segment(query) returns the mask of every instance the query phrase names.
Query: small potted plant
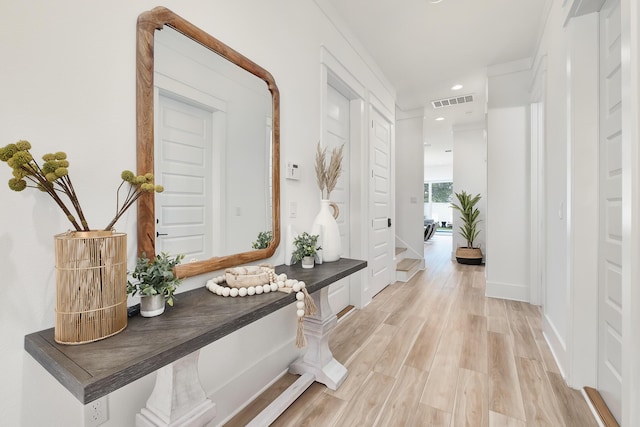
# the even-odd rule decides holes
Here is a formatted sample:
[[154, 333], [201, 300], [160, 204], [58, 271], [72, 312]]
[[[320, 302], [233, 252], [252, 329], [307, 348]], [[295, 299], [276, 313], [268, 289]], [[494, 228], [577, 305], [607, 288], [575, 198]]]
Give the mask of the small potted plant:
[[472, 196], [464, 191], [455, 194], [459, 204], [452, 203], [451, 207], [459, 211], [462, 223], [459, 228], [459, 233], [466, 241], [467, 247], [458, 247], [456, 250], [456, 259], [459, 263], [464, 264], [478, 265], [482, 264], [483, 256], [481, 249], [474, 246], [474, 241], [481, 231], [477, 228], [479, 221], [478, 217], [480, 212], [475, 206], [481, 198], [480, 194]]
[[267, 248], [270, 243], [273, 239], [273, 233], [270, 231], [260, 231], [257, 237], [257, 240], [252, 243], [252, 248], [257, 250], [259, 249], [263, 249]]
[[174, 302], [174, 293], [177, 287], [181, 284], [182, 280], [177, 278], [174, 273], [174, 267], [179, 264], [185, 255], [178, 255], [171, 257], [164, 252], [155, 256], [151, 261], [144, 252], [137, 260], [135, 269], [130, 274], [135, 281], [128, 281], [127, 289], [127, 293], [133, 296], [137, 294], [141, 296], [140, 314], [144, 317], [151, 317], [159, 315], [163, 313], [165, 309], [165, 302], [172, 306]]
[[311, 235], [304, 231], [303, 233], [295, 237], [293, 242], [296, 249], [292, 252], [293, 263], [302, 262], [302, 268], [314, 268], [314, 259], [317, 252], [321, 247], [317, 246], [319, 235]]

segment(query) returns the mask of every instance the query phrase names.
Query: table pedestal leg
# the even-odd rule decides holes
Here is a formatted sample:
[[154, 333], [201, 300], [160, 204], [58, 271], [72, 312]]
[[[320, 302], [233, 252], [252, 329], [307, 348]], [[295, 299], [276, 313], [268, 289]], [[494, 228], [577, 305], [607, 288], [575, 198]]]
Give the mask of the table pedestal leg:
[[335, 391], [347, 377], [347, 369], [334, 358], [328, 345], [329, 334], [337, 323], [337, 319], [328, 302], [328, 287], [325, 287], [311, 295], [318, 309], [316, 315], [304, 318], [304, 328], [307, 341], [307, 349], [305, 354], [291, 365], [289, 371], [294, 374], [302, 375], [308, 373], [314, 375], [316, 381]]
[[196, 351], [162, 368], [157, 371], [156, 384], [145, 406], [136, 416], [136, 427], [172, 427], [203, 426], [216, 417], [215, 404], [208, 399], [200, 383], [197, 367], [199, 351]]

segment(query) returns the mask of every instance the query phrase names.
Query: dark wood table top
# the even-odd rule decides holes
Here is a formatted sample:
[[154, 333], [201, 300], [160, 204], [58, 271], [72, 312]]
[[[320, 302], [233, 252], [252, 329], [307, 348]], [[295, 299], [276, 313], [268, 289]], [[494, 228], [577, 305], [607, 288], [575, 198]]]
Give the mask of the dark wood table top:
[[[151, 318], [133, 317], [128, 320], [127, 328], [119, 334], [96, 342], [78, 345], [64, 345], [54, 342], [54, 328], [25, 335], [25, 349], [82, 403], [86, 404], [163, 367], [295, 301], [295, 293], [272, 292], [250, 297], [225, 298], [213, 294], [203, 287], [178, 294], [175, 307], [168, 307], [163, 315]], [[284, 273], [290, 278], [304, 281], [310, 294], [366, 267], [366, 261], [343, 258], [335, 262], [321, 264], [312, 269], [302, 269], [300, 264], [276, 267], [277, 274]]]

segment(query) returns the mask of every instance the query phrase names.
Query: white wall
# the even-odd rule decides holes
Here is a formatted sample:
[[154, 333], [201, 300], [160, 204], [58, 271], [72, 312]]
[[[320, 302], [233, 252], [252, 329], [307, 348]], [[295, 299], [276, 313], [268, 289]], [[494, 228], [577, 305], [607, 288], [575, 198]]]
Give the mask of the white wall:
[[426, 181], [451, 181], [453, 178], [453, 165], [429, 165], [425, 166], [424, 179]]
[[[34, 155], [63, 150], [69, 154], [71, 175], [92, 228], [101, 228], [109, 222], [121, 170], [135, 168], [135, 57], [136, 19], [139, 14], [158, 5], [156, 0], [114, 0], [107, 6], [78, 0], [40, 1], [5, 3], [0, 19], [4, 42], [0, 46], [0, 114], [3, 118], [0, 136], [5, 143], [27, 138], [34, 144]], [[313, 153], [320, 134], [320, 45], [332, 53], [388, 111], [394, 111], [394, 92], [366, 53], [353, 50], [358, 44], [346, 39], [313, 1], [247, 1], [243, 2], [166, 0], [163, 4], [272, 72], [281, 93], [281, 159], [296, 159], [303, 169], [300, 181], [282, 181], [282, 207], [297, 201], [297, 218], [283, 220], [283, 231], [289, 222], [299, 230], [308, 229], [320, 205], [313, 170]], [[27, 426], [46, 425], [80, 425], [83, 406], [23, 351], [23, 337], [28, 333], [54, 326], [54, 290], [53, 235], [70, 228], [53, 202], [35, 191], [16, 194], [0, 184], [0, 224], [0, 269], [3, 275], [3, 308], [0, 312], [1, 335], [0, 364], [6, 368], [0, 390], [3, 412], [2, 424]], [[201, 350], [200, 368], [204, 389], [218, 405], [218, 422], [225, 419], [286, 368], [297, 355], [293, 341], [295, 326], [295, 311], [286, 308]], [[144, 404], [153, 384], [152, 374], [109, 395], [111, 419], [106, 426], [131, 426], [135, 412]], [[129, 264], [133, 266], [136, 250], [136, 215], [133, 208], [115, 227], [128, 233]], [[183, 290], [202, 286], [208, 276], [186, 280]], [[214, 359], [224, 358], [231, 362], [222, 370], [216, 367]], [[270, 262], [283, 263], [282, 245]], [[8, 179], [11, 171], [1, 164], [0, 175]]]
[[544, 108], [544, 147], [544, 165], [540, 165], [544, 171], [543, 195], [545, 208], [542, 214], [543, 229], [540, 231], [544, 234], [542, 269], [543, 280], [542, 301], [543, 323], [545, 334], [561, 369], [565, 372], [568, 366], [566, 348], [569, 337], [567, 327], [569, 316], [568, 286], [567, 197], [568, 174], [567, 161], [568, 90], [567, 83], [567, 49], [568, 39], [564, 27], [566, 13], [558, 2], [553, 2], [534, 62], [534, 67], [537, 71], [534, 82], [541, 87]]
[[423, 181], [424, 159], [422, 137], [422, 114], [417, 117], [403, 119], [399, 118], [396, 123], [396, 170], [403, 172], [397, 174], [395, 186], [396, 196], [396, 238], [400, 247], [406, 247], [414, 253], [410, 257], [422, 258], [424, 253], [423, 240], [424, 223], [423, 219], [424, 193]]
[[529, 188], [528, 174], [529, 154], [529, 113], [526, 105], [517, 107], [490, 108], [487, 117], [487, 159], [487, 212], [486, 231], [487, 235], [486, 272], [486, 295], [517, 300], [528, 301], [529, 291]]
[[[465, 192], [472, 195], [480, 194], [481, 198], [476, 206], [480, 212], [479, 217], [480, 221], [479, 225], [480, 233], [474, 243], [475, 247], [480, 247], [486, 258], [487, 244], [486, 236], [487, 224], [487, 145], [484, 123], [460, 127], [454, 127], [453, 132], [453, 184], [455, 193]], [[460, 213], [456, 210], [452, 210], [453, 222], [453, 237], [452, 246], [454, 254], [457, 247], [466, 247], [466, 242], [459, 233], [460, 221]], [[457, 198], [453, 195], [453, 201], [458, 204]]]

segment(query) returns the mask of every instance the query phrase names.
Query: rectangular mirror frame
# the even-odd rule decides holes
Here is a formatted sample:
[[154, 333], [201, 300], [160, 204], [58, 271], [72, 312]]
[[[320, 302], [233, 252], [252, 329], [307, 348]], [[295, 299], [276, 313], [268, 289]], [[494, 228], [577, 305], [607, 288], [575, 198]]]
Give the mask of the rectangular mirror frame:
[[[160, 30], [166, 25], [202, 45], [263, 80], [272, 94], [273, 109], [272, 174], [272, 223], [273, 239], [267, 248], [191, 262], [176, 266], [176, 274], [180, 277], [190, 277], [271, 257], [280, 243], [280, 170], [279, 147], [280, 143], [279, 112], [279, 92], [274, 80], [270, 73], [239, 53], [164, 7], [157, 7], [138, 16], [137, 25], [136, 80], [137, 164], [138, 174], [154, 173], [154, 35], [156, 30]], [[156, 254], [155, 207], [154, 197], [142, 197], [138, 200], [137, 227], [138, 253]]]

